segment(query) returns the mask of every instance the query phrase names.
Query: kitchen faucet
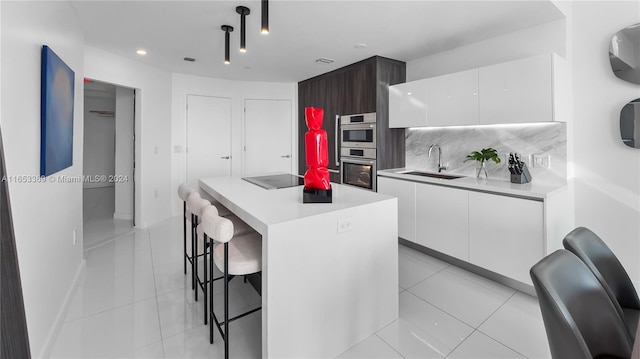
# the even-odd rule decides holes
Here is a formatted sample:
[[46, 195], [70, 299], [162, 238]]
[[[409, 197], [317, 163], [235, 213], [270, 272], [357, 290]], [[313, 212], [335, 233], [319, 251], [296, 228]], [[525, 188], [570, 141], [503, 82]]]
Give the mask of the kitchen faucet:
[[447, 167], [442, 165], [441, 160], [441, 149], [439, 145], [437, 144], [432, 144], [429, 148], [428, 154], [429, 158], [431, 157], [431, 153], [434, 147], [437, 147], [438, 151], [438, 173], [441, 173], [442, 171], [447, 169]]

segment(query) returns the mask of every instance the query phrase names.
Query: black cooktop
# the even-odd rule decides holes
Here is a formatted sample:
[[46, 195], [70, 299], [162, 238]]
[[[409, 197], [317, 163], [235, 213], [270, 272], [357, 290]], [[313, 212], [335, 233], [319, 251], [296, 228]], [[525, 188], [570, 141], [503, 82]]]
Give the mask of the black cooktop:
[[269, 190], [271, 189], [275, 189], [291, 187], [303, 185], [304, 181], [302, 177], [289, 174], [279, 174], [275, 175], [257, 176], [251, 177], [247, 177], [241, 178], [244, 180]]

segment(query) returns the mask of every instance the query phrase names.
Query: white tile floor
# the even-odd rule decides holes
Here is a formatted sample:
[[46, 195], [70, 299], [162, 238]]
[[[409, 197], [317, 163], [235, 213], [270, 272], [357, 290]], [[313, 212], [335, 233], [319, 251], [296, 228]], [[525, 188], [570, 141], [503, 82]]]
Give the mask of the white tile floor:
[[110, 187], [86, 188], [83, 191], [83, 221], [84, 229], [83, 238], [84, 250], [87, 251], [114, 239], [120, 235], [132, 231], [132, 220], [114, 220], [113, 216], [115, 209], [115, 187]]
[[[86, 253], [87, 269], [52, 350], [52, 358], [223, 358], [222, 341], [217, 333], [215, 345], [209, 345], [208, 328], [203, 325], [202, 301], [194, 302], [189, 279], [182, 272], [182, 223], [180, 218], [173, 218], [147, 229], [125, 234]], [[549, 350], [541, 317], [536, 299], [400, 245], [400, 289], [400, 318], [339, 356], [347, 358], [550, 358]], [[259, 358], [261, 345], [261, 316], [258, 312], [232, 323], [231, 356], [235, 358]], [[232, 312], [238, 312], [260, 305], [260, 299], [250, 286], [234, 279], [231, 283]], [[216, 288], [216, 307], [222, 303], [222, 290]]]

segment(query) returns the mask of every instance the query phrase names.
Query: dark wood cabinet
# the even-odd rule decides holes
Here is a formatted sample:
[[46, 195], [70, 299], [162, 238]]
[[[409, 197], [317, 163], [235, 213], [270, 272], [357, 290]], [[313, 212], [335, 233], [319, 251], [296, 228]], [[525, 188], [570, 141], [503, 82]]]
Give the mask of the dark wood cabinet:
[[[305, 107], [319, 107], [324, 109], [324, 118], [323, 129], [327, 131], [329, 148], [330, 170], [339, 170], [339, 166], [336, 161], [336, 144], [337, 116], [364, 113], [376, 112], [377, 122], [377, 150], [378, 156], [377, 163], [378, 169], [404, 167], [404, 154], [405, 148], [404, 129], [388, 129], [389, 110], [388, 101], [388, 86], [406, 82], [406, 63], [378, 56], [375, 56], [345, 67], [302, 81], [298, 83], [298, 105], [299, 171], [302, 175], [306, 170], [304, 140], [304, 135], [307, 131], [304, 112]], [[339, 174], [331, 173], [331, 180], [339, 183]]]

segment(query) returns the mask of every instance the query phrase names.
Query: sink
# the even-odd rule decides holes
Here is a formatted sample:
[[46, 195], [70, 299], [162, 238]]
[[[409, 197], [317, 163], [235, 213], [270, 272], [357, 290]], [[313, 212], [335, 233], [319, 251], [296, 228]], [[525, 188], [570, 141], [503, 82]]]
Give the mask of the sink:
[[416, 171], [409, 171], [407, 172], [399, 172], [402, 174], [412, 175], [416, 175], [425, 177], [429, 177], [433, 178], [450, 180], [464, 177], [465, 176], [451, 175], [439, 173], [435, 173]]

